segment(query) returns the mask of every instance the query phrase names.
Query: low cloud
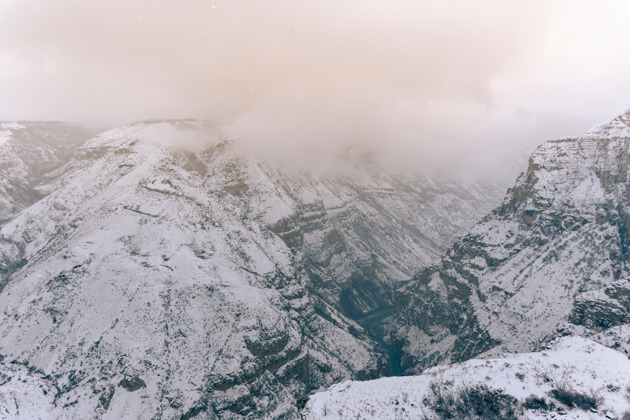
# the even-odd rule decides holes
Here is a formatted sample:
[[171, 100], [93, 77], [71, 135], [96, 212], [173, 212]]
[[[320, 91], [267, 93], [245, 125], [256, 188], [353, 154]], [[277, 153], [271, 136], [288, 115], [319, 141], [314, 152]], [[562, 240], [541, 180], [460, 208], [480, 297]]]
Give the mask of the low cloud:
[[599, 2], [575, 1], [407, 1], [345, 0], [326, 2], [275, 0], [255, 2], [241, 0], [168, 2], [164, 1], [100, 2], [36, 0], [29, 2], [0, 2], [0, 119], [56, 119], [77, 121], [101, 129], [150, 118], [198, 118], [211, 120], [222, 126], [224, 133], [245, 142], [251, 150], [266, 157], [301, 165], [334, 165], [340, 155], [355, 154], [404, 171], [426, 171], [460, 175], [512, 177], [521, 157], [547, 138], [580, 134], [589, 126], [630, 107], [630, 57], [629, 6], [620, 1]]

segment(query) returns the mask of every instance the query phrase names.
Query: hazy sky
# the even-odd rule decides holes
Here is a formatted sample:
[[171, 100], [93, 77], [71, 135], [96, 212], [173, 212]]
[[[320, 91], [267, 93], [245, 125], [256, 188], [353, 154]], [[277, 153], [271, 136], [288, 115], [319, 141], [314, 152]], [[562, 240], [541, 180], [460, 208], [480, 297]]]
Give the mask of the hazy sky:
[[461, 173], [510, 174], [512, 161], [525, 163], [521, 155], [547, 139], [582, 134], [589, 126], [630, 108], [630, 1], [533, 0], [488, 1], [356, 0], [172, 1], [0, 0], [0, 120], [71, 120], [102, 129], [148, 118], [199, 118], [215, 120], [224, 126], [225, 133], [245, 140], [256, 152], [294, 162], [322, 161], [346, 152], [373, 156], [394, 167], [406, 169], [455, 170]]

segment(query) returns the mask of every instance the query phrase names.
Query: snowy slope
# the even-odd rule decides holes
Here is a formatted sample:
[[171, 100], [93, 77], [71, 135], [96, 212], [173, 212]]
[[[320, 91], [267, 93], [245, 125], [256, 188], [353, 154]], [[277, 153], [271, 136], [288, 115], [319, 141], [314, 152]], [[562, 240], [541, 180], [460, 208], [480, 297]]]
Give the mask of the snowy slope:
[[[435, 383], [445, 390], [455, 390], [480, 384], [485, 384], [494, 389], [501, 389], [521, 402], [533, 395], [555, 404], [555, 409], [524, 409], [522, 415], [529, 419], [585, 419], [620, 418], [626, 412], [630, 412], [630, 401], [627, 396], [630, 385], [630, 361], [626, 356], [589, 340], [577, 337], [563, 338], [549, 350], [543, 352], [509, 355], [499, 359], [473, 360], [449, 366], [440, 366], [429, 369], [419, 376], [386, 378], [363, 382], [349, 381], [334, 385], [330, 389], [314, 394], [310, 399], [302, 413], [305, 419], [356, 419], [399, 419], [440, 418], [424, 403], [426, 397], [431, 395], [430, 384]], [[588, 396], [595, 395], [599, 400], [596, 412], [568, 406], [555, 399], [548, 393], [554, 389], [568, 389]]]
[[16, 214], [46, 194], [45, 184], [47, 174], [70, 160], [74, 151], [81, 143], [89, 138], [88, 132], [73, 124], [58, 122], [0, 122], [0, 226], [10, 219]]
[[630, 322], [630, 281], [626, 280], [629, 274], [630, 216], [629, 173], [630, 137], [615, 137], [624, 131], [616, 124], [614, 136], [571, 138], [544, 143], [531, 155], [527, 172], [521, 175], [500, 206], [451, 247], [438, 265], [421, 271], [412, 284], [399, 292], [398, 299], [398, 316], [394, 335], [403, 354], [403, 367], [409, 372], [417, 372], [442, 361], [462, 361], [489, 350], [496, 352], [530, 351], [539, 348], [559, 334], [575, 333], [590, 336]]
[[630, 137], [630, 110], [627, 110], [626, 112], [601, 124], [596, 125], [590, 128], [584, 136], [591, 137], [611, 138], [614, 137]]
[[[484, 186], [476, 184], [462, 185], [420, 177], [395, 177], [373, 167], [349, 177], [329, 178], [312, 178], [298, 173], [287, 179], [286, 175], [275, 172], [266, 172], [286, 194], [277, 198], [270, 206], [286, 203], [292, 208], [291, 214], [271, 223], [271, 230], [280, 236], [291, 249], [305, 256], [305, 268], [311, 280], [311, 290], [336, 306], [346, 315], [355, 318], [393, 304], [393, 290], [399, 282], [408, 280], [417, 269], [432, 263], [457, 236], [467, 230], [483, 211], [498, 202], [501, 188], [495, 185]], [[265, 196], [265, 191], [252, 191], [254, 197]]]
[[[0, 352], [6, 364], [28, 365], [45, 386], [56, 390], [48, 407], [49, 418], [189, 418], [296, 415], [299, 401], [312, 389], [350, 378], [369, 379], [385, 374], [388, 361], [364, 330], [341, 312], [359, 314], [391, 304], [391, 286], [437, 254], [460, 229], [472, 223], [476, 209], [488, 206], [489, 190], [462, 187], [451, 184], [392, 177], [373, 167], [350, 177], [324, 178], [304, 173], [287, 173], [239, 153], [233, 142], [221, 140], [210, 124], [198, 121], [157, 121], [135, 124], [101, 134], [77, 148], [73, 159], [54, 174], [49, 193], [3, 227], [0, 243], [5, 289], [0, 295]], [[200, 140], [193, 150], [169, 147], [180, 137]], [[366, 283], [377, 288], [371, 295], [352, 292]], [[407, 231], [409, 220], [421, 220], [428, 225]], [[389, 289], [389, 298], [370, 299]], [[457, 220], [449, 220], [448, 212], [454, 208]]]

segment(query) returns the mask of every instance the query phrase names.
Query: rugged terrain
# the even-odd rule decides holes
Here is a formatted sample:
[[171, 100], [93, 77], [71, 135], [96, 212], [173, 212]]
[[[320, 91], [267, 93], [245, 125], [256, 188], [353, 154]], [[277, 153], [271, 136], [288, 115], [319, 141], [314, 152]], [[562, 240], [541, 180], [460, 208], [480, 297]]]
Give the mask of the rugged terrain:
[[[362, 382], [347, 381], [312, 396], [303, 412], [304, 419], [340, 418], [349, 419], [420, 419], [463, 418], [461, 409], [478, 409], [480, 416], [474, 418], [474, 413], [466, 411], [470, 418], [533, 419], [584, 419], [619, 418], [630, 412], [630, 360], [620, 353], [589, 340], [577, 337], [559, 339], [548, 351], [520, 354], [482, 360], [477, 359], [453, 365], [433, 367], [418, 376], [386, 378]], [[444, 399], [436, 399], [436, 393]]]
[[[223, 139], [211, 124], [199, 121], [156, 121], [134, 124], [99, 135], [76, 148], [69, 162], [46, 174], [46, 195], [4, 225], [0, 239], [2, 290], [0, 294], [0, 357], [4, 378], [0, 392], [16, 401], [3, 415], [30, 418], [29, 406], [53, 418], [186, 418], [294, 416], [310, 390], [348, 379], [371, 379], [388, 373], [388, 360], [381, 347], [364, 329], [366, 316], [376, 319], [392, 311], [393, 291], [421, 267], [432, 262], [448, 244], [494, 204], [500, 188], [439, 182], [428, 178], [392, 176], [374, 167], [358, 167], [341, 175], [324, 177], [302, 172], [289, 172], [242, 154], [236, 142]], [[41, 388], [41, 396], [22, 390]], [[186, 148], [177, 140], [187, 138]]]
[[47, 192], [45, 186], [48, 174], [70, 160], [76, 148], [90, 137], [88, 132], [77, 125], [60, 122], [0, 122], [0, 226], [9, 220], [20, 211], [43, 197]]
[[392, 333], [392, 341], [402, 353], [402, 365], [405, 372], [414, 374], [439, 363], [463, 361], [483, 353], [524, 352], [542, 348], [558, 335], [577, 334], [595, 338], [627, 353], [630, 349], [624, 325], [630, 323], [630, 283], [628, 279], [630, 251], [630, 196], [628, 167], [630, 163], [630, 113], [625, 114], [593, 128], [583, 137], [549, 141], [540, 146], [531, 157], [527, 171], [520, 176], [501, 205], [456, 242], [437, 265], [422, 270], [409, 285], [400, 290], [397, 296], [397, 314]]

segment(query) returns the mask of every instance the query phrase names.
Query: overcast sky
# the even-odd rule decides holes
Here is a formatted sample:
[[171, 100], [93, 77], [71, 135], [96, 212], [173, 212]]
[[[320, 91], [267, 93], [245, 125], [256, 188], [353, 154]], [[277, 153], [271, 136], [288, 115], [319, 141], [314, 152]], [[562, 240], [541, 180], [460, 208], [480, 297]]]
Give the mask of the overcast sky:
[[322, 161], [346, 152], [373, 157], [395, 168], [513, 176], [512, 162], [526, 163], [522, 156], [547, 139], [582, 134], [588, 127], [630, 109], [630, 1], [591, 1], [569, 0], [540, 1], [304, 0], [182, 0], [176, 1], [0, 0], [0, 120], [70, 120], [102, 130], [136, 120], [155, 118], [200, 118], [218, 121], [228, 135], [244, 139], [257, 153], [295, 162]]

